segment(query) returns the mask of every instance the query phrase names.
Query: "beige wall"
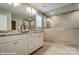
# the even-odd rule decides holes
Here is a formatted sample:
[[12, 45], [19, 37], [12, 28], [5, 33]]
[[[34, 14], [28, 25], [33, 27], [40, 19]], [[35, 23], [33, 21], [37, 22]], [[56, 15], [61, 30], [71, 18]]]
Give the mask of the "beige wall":
[[72, 28], [68, 29], [63, 29], [59, 28], [61, 29], [57, 28], [59, 29], [55, 28], [48, 28], [50, 29], [45, 29], [44, 32], [45, 41], [48, 41], [54, 43], [54, 42], [57, 43], [70, 44], [75, 45], [79, 45], [79, 29], [70, 29]]
[[[25, 20], [27, 30], [28, 29], [30, 28], [31, 29], [35, 29], [35, 21], [31, 21], [31, 22]], [[30, 27], [29, 28], [29, 26], [30, 26]]]
[[43, 27], [46, 28], [47, 28], [47, 17], [45, 16], [43, 16]]
[[50, 23], [50, 27], [52, 27], [59, 28], [57, 27], [61, 28], [59, 27], [64, 28], [66, 28], [79, 27], [79, 11], [76, 11], [71, 13], [65, 14], [64, 14], [56, 16], [50, 17], [50, 18], [52, 21], [52, 23]]
[[52, 23], [50, 25], [51, 28], [47, 29], [44, 30], [45, 38], [46, 41], [55, 42], [57, 42], [67, 44], [74, 44], [72, 45], [76, 44], [74, 45], [79, 45], [79, 11], [76, 11], [71, 13], [65, 14], [64, 14], [56, 16], [51, 17]]

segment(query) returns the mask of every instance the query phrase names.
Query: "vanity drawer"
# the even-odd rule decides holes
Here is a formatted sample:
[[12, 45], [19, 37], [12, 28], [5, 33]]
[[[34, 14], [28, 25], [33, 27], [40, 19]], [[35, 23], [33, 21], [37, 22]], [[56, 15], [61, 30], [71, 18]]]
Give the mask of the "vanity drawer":
[[15, 35], [11, 36], [6, 36], [8, 40], [9, 39], [13, 40], [23, 38], [27, 38], [27, 36], [25, 35]]
[[11, 36], [6, 36], [0, 37], [0, 43], [3, 43], [16, 40], [23, 39], [27, 39], [27, 36], [25, 35], [15, 35]]
[[23, 40], [18, 40], [6, 43], [2, 45], [0, 45], [0, 54], [28, 54], [28, 51], [27, 42], [24, 38]]

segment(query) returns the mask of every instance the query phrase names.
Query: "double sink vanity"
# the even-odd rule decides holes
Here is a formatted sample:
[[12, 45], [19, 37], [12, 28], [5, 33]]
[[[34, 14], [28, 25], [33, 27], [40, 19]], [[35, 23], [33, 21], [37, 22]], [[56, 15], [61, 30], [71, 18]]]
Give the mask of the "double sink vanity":
[[6, 54], [11, 54], [14, 55], [12, 54], [17, 55], [15, 54], [22, 55], [27, 55], [32, 53], [44, 45], [43, 40], [43, 31], [35, 31], [33, 32], [21, 32], [14, 34], [12, 34], [0, 35], [0, 53], [1, 55]]
[[[17, 55], [15, 54], [20, 55], [27, 55], [32, 53], [44, 45], [43, 40], [43, 31], [40, 29], [43, 29], [43, 20], [42, 15], [41, 15], [38, 13], [36, 13], [36, 15], [27, 14], [24, 18], [24, 15], [20, 17], [18, 13], [17, 15], [19, 16], [13, 15], [11, 12], [10, 16], [9, 16], [5, 14], [4, 14], [4, 10], [3, 12], [0, 13], [0, 56], [1, 55], [5, 54], [4, 55], [8, 54], [11, 55], [9, 54], [14, 55], [12, 54]], [[7, 18], [11, 17], [10, 18], [10, 19]], [[1, 13], [2, 13], [3, 13], [2, 15]]]

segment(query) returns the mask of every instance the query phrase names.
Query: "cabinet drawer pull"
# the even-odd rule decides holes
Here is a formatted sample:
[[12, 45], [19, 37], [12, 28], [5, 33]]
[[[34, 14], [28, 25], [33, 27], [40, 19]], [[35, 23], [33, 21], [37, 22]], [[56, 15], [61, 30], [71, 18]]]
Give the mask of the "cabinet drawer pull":
[[18, 44], [20, 42], [16, 42], [13, 44]]

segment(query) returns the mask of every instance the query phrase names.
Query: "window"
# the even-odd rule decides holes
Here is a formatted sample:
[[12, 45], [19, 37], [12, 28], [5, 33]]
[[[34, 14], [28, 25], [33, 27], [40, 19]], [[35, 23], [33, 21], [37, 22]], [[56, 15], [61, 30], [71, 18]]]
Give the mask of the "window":
[[42, 28], [42, 16], [37, 14], [36, 17], [36, 27], [41, 28]]

